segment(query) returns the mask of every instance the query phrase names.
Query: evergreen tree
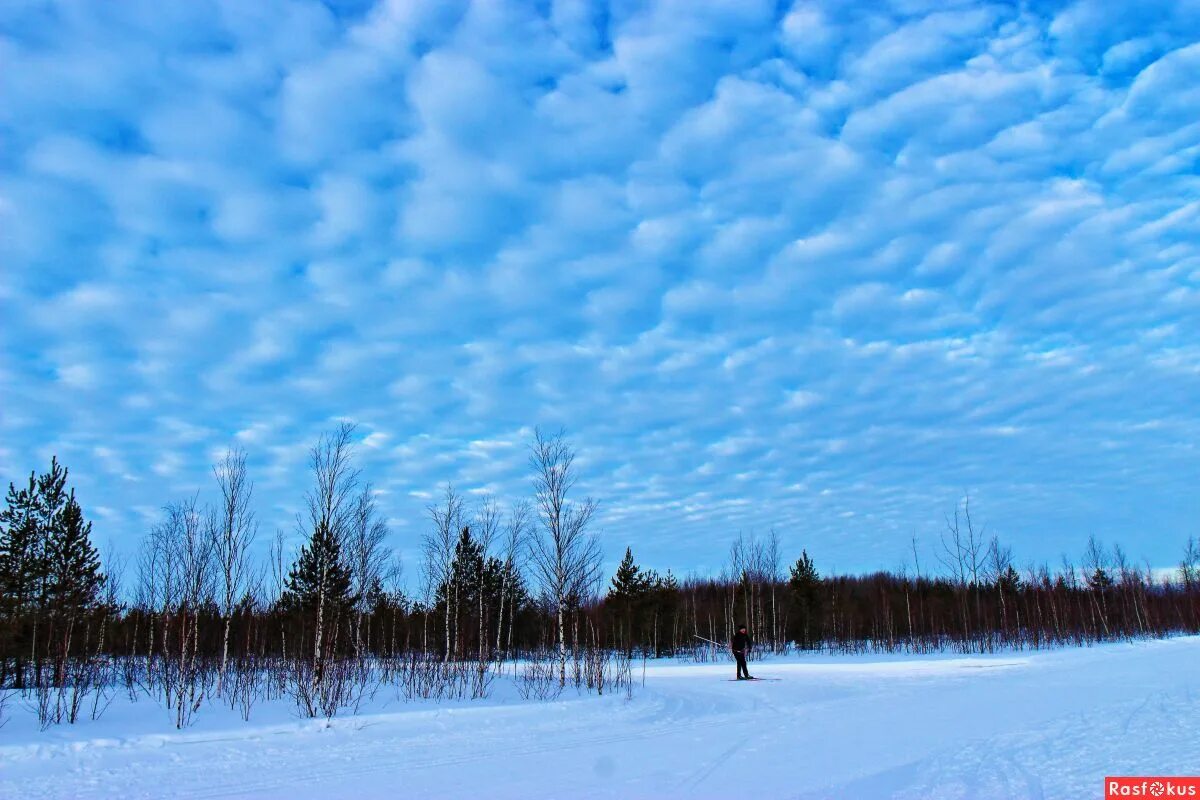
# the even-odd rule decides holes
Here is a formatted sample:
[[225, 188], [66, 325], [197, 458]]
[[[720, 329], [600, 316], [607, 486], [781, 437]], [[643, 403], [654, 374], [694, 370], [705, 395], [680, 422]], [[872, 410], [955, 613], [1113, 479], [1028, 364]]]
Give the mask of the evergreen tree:
[[997, 580], [998, 588], [1002, 591], [1010, 594], [1014, 594], [1022, 588], [1022, 580], [1019, 574], [1010, 563], [1005, 571], [1001, 573]]
[[794, 594], [801, 595], [813, 589], [819, 585], [819, 575], [811, 558], [807, 555], [807, 551], [802, 551], [802, 555], [790, 569], [790, 576], [789, 585]]
[[648, 588], [648, 581], [646, 576], [634, 561], [631, 548], [627, 547], [626, 553], [611, 581], [608, 597], [612, 601], [618, 604], [626, 604], [641, 597]]
[[461, 604], [475, 580], [477, 549], [468, 526], [464, 526], [461, 530], [452, 554], [449, 567], [446, 571], [446, 579], [436, 586], [434, 601], [435, 607], [444, 607], [444, 603], [450, 603], [452, 616], [457, 612], [457, 605]]
[[0, 512], [0, 615], [16, 615], [32, 606], [40, 596], [39, 588], [43, 582], [45, 571], [44, 564], [45, 538], [39, 522], [37, 478], [32, 472], [27, 487], [19, 490], [11, 483], [7, 494], [5, 511]]
[[315, 527], [309, 542], [303, 546], [297, 560], [291, 569], [285, 583], [284, 602], [288, 607], [306, 610], [315, 609], [323, 598], [326, 609], [334, 613], [348, 610], [357, 599], [352, 595], [352, 578], [349, 566], [345, 563], [339, 538], [328, 526], [322, 524]]
[[503, 577], [505, 573], [505, 564], [499, 557], [490, 556], [482, 568], [482, 590], [489, 608], [498, 601], [501, 590]]
[[640, 577], [641, 584], [640, 589], [634, 596], [640, 598], [645, 598], [651, 595], [659, 589], [663, 580], [656, 571], [652, 569], [641, 570]]
[[389, 607], [391, 596], [384, 586], [382, 578], [377, 575], [371, 578], [362, 597], [358, 598], [369, 615]]
[[505, 604], [515, 612], [518, 612], [528, 605], [531, 600], [525, 578], [515, 563], [509, 562], [503, 565], [502, 579], [506, 595]]
[[655, 576], [640, 569], [633, 559], [631, 548], [627, 548], [626, 553], [611, 581], [607, 599], [625, 636], [626, 651], [631, 653], [634, 643], [634, 638], [641, 625], [644, 614], [647, 597], [652, 587]]
[[47, 600], [52, 608], [65, 609], [80, 609], [93, 607], [98, 601], [106, 579], [101, 572], [99, 555], [89, 539], [93, 524], [85, 518], [72, 490], [66, 498], [61, 510], [55, 514], [54, 522], [46, 541], [46, 558]]
[[659, 586], [660, 590], [673, 594], [678, 591], [678, 582], [670, 569], [668, 569], [666, 576], [661, 580]]
[[101, 572], [100, 559], [90, 539], [92, 524], [86, 521], [73, 491], [66, 488], [68, 471], [53, 457], [49, 471], [37, 477], [31, 472], [27, 488], [19, 490], [10, 484], [6, 508], [0, 516], [0, 612], [17, 613], [34, 608], [85, 608], [95, 604], [105, 581]]
[[476, 600], [481, 589], [484, 569], [484, 559], [482, 547], [475, 539], [468, 526], [464, 526], [456, 544], [450, 572], [450, 582], [458, 593], [457, 602], [461, 604]]
[[1108, 570], [1102, 567], [1096, 567], [1092, 573], [1087, 576], [1087, 582], [1089, 587], [1096, 591], [1103, 591], [1112, 587], [1114, 583], [1113, 579]]
[[[493, 556], [487, 558], [481, 567], [482, 571], [481, 583], [479, 589], [483, 596], [483, 605], [486, 611], [488, 621], [496, 619], [499, 611], [500, 600], [502, 591], [507, 595], [510, 587], [504, 585], [506, 570], [504, 562], [498, 557]], [[506, 597], [504, 602], [507, 607], [510, 600]]]
[[47, 534], [60, 525], [61, 516], [64, 512], [68, 498], [66, 486], [67, 470], [58, 463], [56, 458], [52, 458], [50, 470], [39, 477], [37, 483], [37, 508], [40, 527]]
[[820, 578], [813, 561], [803, 550], [802, 555], [790, 569], [789, 588], [794, 612], [791, 616], [793, 631], [793, 638], [806, 648], [814, 639], [814, 632], [819, 639], [820, 631], [814, 629], [820, 610]]
[[[499, 580], [504, 592], [504, 615], [503, 622], [508, 631], [510, 637], [522, 612], [530, 606], [531, 599], [525, 579], [516, 564], [511, 560], [506, 563], [502, 562], [500, 566]], [[499, 635], [503, 636], [504, 632], [500, 630]]]
[[448, 607], [449, 612], [446, 616], [451, 627], [451, 643], [454, 651], [459, 654], [468, 646], [467, 637], [473, 632], [480, 633], [480, 613], [487, 614], [498, 600], [500, 565], [495, 558], [485, 558], [483, 546], [473, 535], [469, 526], [464, 526], [455, 545], [448, 572], [448, 579], [438, 586], [435, 595], [435, 605], [445, 613]]
[[66, 489], [67, 470], [53, 458], [48, 472], [39, 476], [31, 472], [27, 486], [19, 490], [10, 484], [5, 510], [0, 513], [0, 620], [3, 630], [0, 635], [0, 684], [10, 657], [15, 668], [14, 686], [24, 687], [24, 656], [31, 652], [35, 654], [35, 665], [47, 650], [39, 640], [47, 635], [54, 644], [55, 680], [60, 681], [72, 648], [72, 630], [76, 613], [97, 604], [105, 579], [101, 572], [99, 558], [90, 540], [91, 524], [86, 521], [73, 492]]
[[652, 610], [655, 627], [655, 633], [654, 640], [656, 657], [662, 655], [662, 647], [663, 637], [657, 634], [660, 627], [663, 632], [673, 631], [673, 624], [679, 605], [679, 589], [677, 580], [669, 568], [665, 576], [659, 577], [655, 573], [651, 595], [653, 606]]

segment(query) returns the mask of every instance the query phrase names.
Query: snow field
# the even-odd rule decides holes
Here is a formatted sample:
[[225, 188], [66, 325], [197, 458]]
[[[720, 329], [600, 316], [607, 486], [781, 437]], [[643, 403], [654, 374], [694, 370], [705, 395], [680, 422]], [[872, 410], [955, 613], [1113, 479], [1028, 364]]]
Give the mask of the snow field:
[[397, 798], [731, 798], [1100, 798], [1105, 774], [1200, 774], [1200, 693], [1195, 692], [1200, 636], [1169, 640], [995, 656], [805, 656], [752, 663], [753, 674], [781, 681], [732, 683], [733, 664], [647, 663], [643, 688], [639, 661], [633, 696], [578, 696], [570, 689], [556, 702], [521, 701], [507, 677], [499, 679], [492, 699], [448, 704], [404, 703], [385, 686], [354, 716], [325, 720], [298, 720], [287, 702], [258, 705], [249, 724], [224, 706], [206, 706], [186, 732], [171, 729], [166, 709], [144, 698], [134, 704], [122, 693], [99, 721], [41, 731], [20, 699], [9, 700], [9, 723], [0, 730], [0, 797], [5, 798]]

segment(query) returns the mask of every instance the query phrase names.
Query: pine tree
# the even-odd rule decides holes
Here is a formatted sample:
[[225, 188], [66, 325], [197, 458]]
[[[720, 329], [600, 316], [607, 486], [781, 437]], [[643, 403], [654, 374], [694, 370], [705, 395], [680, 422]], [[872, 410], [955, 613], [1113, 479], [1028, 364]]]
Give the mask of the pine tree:
[[503, 583], [505, 568], [504, 562], [496, 556], [490, 556], [482, 566], [482, 590], [484, 594], [486, 603], [490, 607], [498, 602]]
[[530, 597], [525, 578], [515, 563], [509, 562], [501, 564], [501, 583], [504, 587], [506, 607], [510, 608], [513, 615], [518, 613], [530, 603]]
[[10, 484], [6, 508], [0, 517], [0, 611], [15, 613], [35, 607], [44, 611], [47, 607], [78, 609], [94, 605], [105, 582], [98, 554], [90, 540], [92, 524], [86, 520], [73, 491], [66, 488], [68, 471], [53, 458], [49, 471], [37, 477], [31, 472], [27, 488], [19, 490]]
[[807, 555], [807, 551], [802, 551], [802, 555], [790, 569], [790, 575], [789, 586], [795, 594], [803, 594], [819, 585], [819, 575], [811, 558]]
[[484, 569], [484, 560], [482, 547], [472, 535], [469, 526], [464, 526], [457, 541], [451, 566], [451, 582], [458, 593], [457, 601], [460, 605], [474, 600], [481, 589], [481, 581]]
[[670, 569], [668, 569], [666, 575], [660, 582], [660, 589], [667, 592], [673, 593], [678, 591], [678, 582]]
[[39, 477], [37, 483], [37, 503], [39, 523], [44, 531], [48, 532], [58, 526], [60, 518], [65, 508], [68, 499], [68, 495], [66, 486], [67, 470], [58, 463], [56, 457], [52, 457], [50, 470]]
[[647, 578], [634, 561], [631, 548], [627, 547], [626, 553], [611, 581], [610, 588], [608, 594], [609, 599], [617, 603], [626, 603], [641, 596], [647, 588]]
[[626, 553], [611, 581], [607, 599], [613, 610], [626, 637], [626, 652], [632, 652], [635, 631], [639, 629], [647, 596], [653, 585], [653, 577], [639, 568], [633, 559], [631, 548], [627, 547]]
[[[518, 620], [524, 610], [528, 608], [531, 601], [528, 588], [524, 577], [514, 561], [508, 560], [500, 564], [499, 583], [503, 590], [503, 613], [497, 633], [498, 647], [503, 646], [505, 642], [511, 643]], [[505, 639], [504, 625], [507, 627], [507, 639]]]
[[304, 545], [285, 582], [284, 604], [289, 607], [306, 611], [316, 609], [323, 599], [326, 610], [336, 613], [347, 610], [352, 606], [356, 598], [351, 593], [352, 579], [351, 572], [343, 557], [339, 539], [328, 526], [318, 525], [314, 530], [309, 542]]
[[793, 638], [805, 646], [814, 640], [813, 628], [820, 609], [820, 578], [813, 561], [803, 550], [802, 555], [790, 569], [789, 587], [793, 606], [796, 612], [792, 617], [794, 626]]
[[35, 663], [46, 650], [39, 642], [46, 635], [54, 642], [55, 679], [59, 681], [73, 650], [72, 632], [77, 612], [95, 607], [105, 580], [98, 555], [90, 540], [91, 523], [86, 521], [75, 494], [66, 487], [68, 471], [53, 457], [49, 471], [39, 476], [31, 472], [27, 487], [19, 490], [10, 484], [5, 511], [0, 512], [0, 618], [4, 623], [3, 640], [14, 649], [0, 648], [0, 658], [6, 663], [11, 656], [16, 667], [15, 685], [24, 686], [23, 655], [35, 652]]
[[451, 630], [451, 649], [456, 653], [461, 653], [466, 644], [465, 633], [471, 629], [472, 625], [464, 625], [464, 616], [469, 617], [471, 610], [480, 608], [480, 591], [485, 591], [486, 576], [484, 575], [486, 566], [482, 546], [473, 536], [469, 526], [464, 526], [455, 545], [447, 577], [437, 588], [435, 595], [436, 605], [445, 611]]
[[51, 607], [72, 610], [90, 608], [98, 602], [106, 578], [101, 573], [99, 556], [90, 539], [92, 523], [85, 520], [80, 506], [72, 489], [60, 512], [56, 514], [46, 542], [47, 599]]
[[31, 607], [40, 596], [40, 589], [45, 573], [44, 563], [45, 539], [43, 530], [39, 523], [37, 478], [31, 472], [28, 487], [19, 490], [10, 482], [5, 511], [0, 512], [0, 615], [8, 617], [19, 614]]
[[42, 582], [44, 541], [37, 519], [35, 475], [31, 473], [28, 487], [19, 490], [10, 483], [5, 511], [0, 512], [0, 685], [7, 685], [10, 659], [13, 666], [11, 686], [18, 689], [26, 688], [25, 659], [35, 647], [31, 647], [29, 639], [34, 629], [31, 623], [37, 608], [36, 600], [40, 595], [39, 588]]
[[[498, 557], [490, 556], [481, 565], [482, 572], [479, 590], [482, 594], [482, 604], [489, 620], [497, 618], [500, 604], [501, 592], [508, 592], [505, 583], [505, 575], [506, 571], [504, 562]], [[509, 602], [506, 598], [505, 605]]]

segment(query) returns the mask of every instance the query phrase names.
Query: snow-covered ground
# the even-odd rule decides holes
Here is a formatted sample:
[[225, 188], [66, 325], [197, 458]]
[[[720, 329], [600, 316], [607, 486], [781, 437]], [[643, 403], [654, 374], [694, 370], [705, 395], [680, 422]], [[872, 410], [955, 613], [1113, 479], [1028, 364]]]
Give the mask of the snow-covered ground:
[[414, 797], [493, 798], [1101, 798], [1103, 775], [1200, 775], [1200, 637], [1164, 641], [983, 657], [802, 657], [752, 664], [756, 674], [781, 681], [731, 683], [732, 666], [650, 662], [632, 699], [573, 695], [550, 703], [522, 702], [502, 680], [492, 700], [440, 705], [409, 704], [378, 694], [367, 711], [329, 723], [297, 720], [285, 705], [257, 707], [249, 724], [225, 708], [204, 707], [189, 731], [173, 732], [165, 710], [148, 701], [117, 701], [99, 721], [40, 732], [19, 701], [9, 703], [10, 722], [0, 730], [0, 798], [401, 798]]

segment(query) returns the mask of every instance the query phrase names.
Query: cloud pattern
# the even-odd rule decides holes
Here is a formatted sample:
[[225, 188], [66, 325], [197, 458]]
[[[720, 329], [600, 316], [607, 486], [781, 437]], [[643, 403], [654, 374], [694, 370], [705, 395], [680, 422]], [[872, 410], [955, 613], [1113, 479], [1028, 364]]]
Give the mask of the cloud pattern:
[[359, 458], [406, 554], [414, 555], [428, 500], [446, 480], [471, 493], [529, 494], [525, 446], [533, 426], [566, 427], [580, 454], [581, 489], [603, 500], [600, 527], [610, 558], [630, 543], [650, 565], [716, 570], [734, 534], [777, 528], [790, 552], [806, 546], [827, 567], [849, 570], [896, 566], [916, 535], [927, 552], [962, 491], [1021, 558], [1057, 560], [1093, 534], [1168, 565], [1200, 516], [1200, 12], [1192, 2], [1144, 2], [1116, 14], [1109, 3], [795, 2], [720, 1], [487, 3], [213, 1], [9, 2], [0, 14], [0, 231], [0, 477], [11, 481], [55, 454], [68, 465], [101, 537], [131, 545], [170, 498], [211, 490], [209, 464], [229, 444], [248, 449], [264, 526], [289, 528], [304, 489], [306, 449], [340, 418], [359, 423]]

